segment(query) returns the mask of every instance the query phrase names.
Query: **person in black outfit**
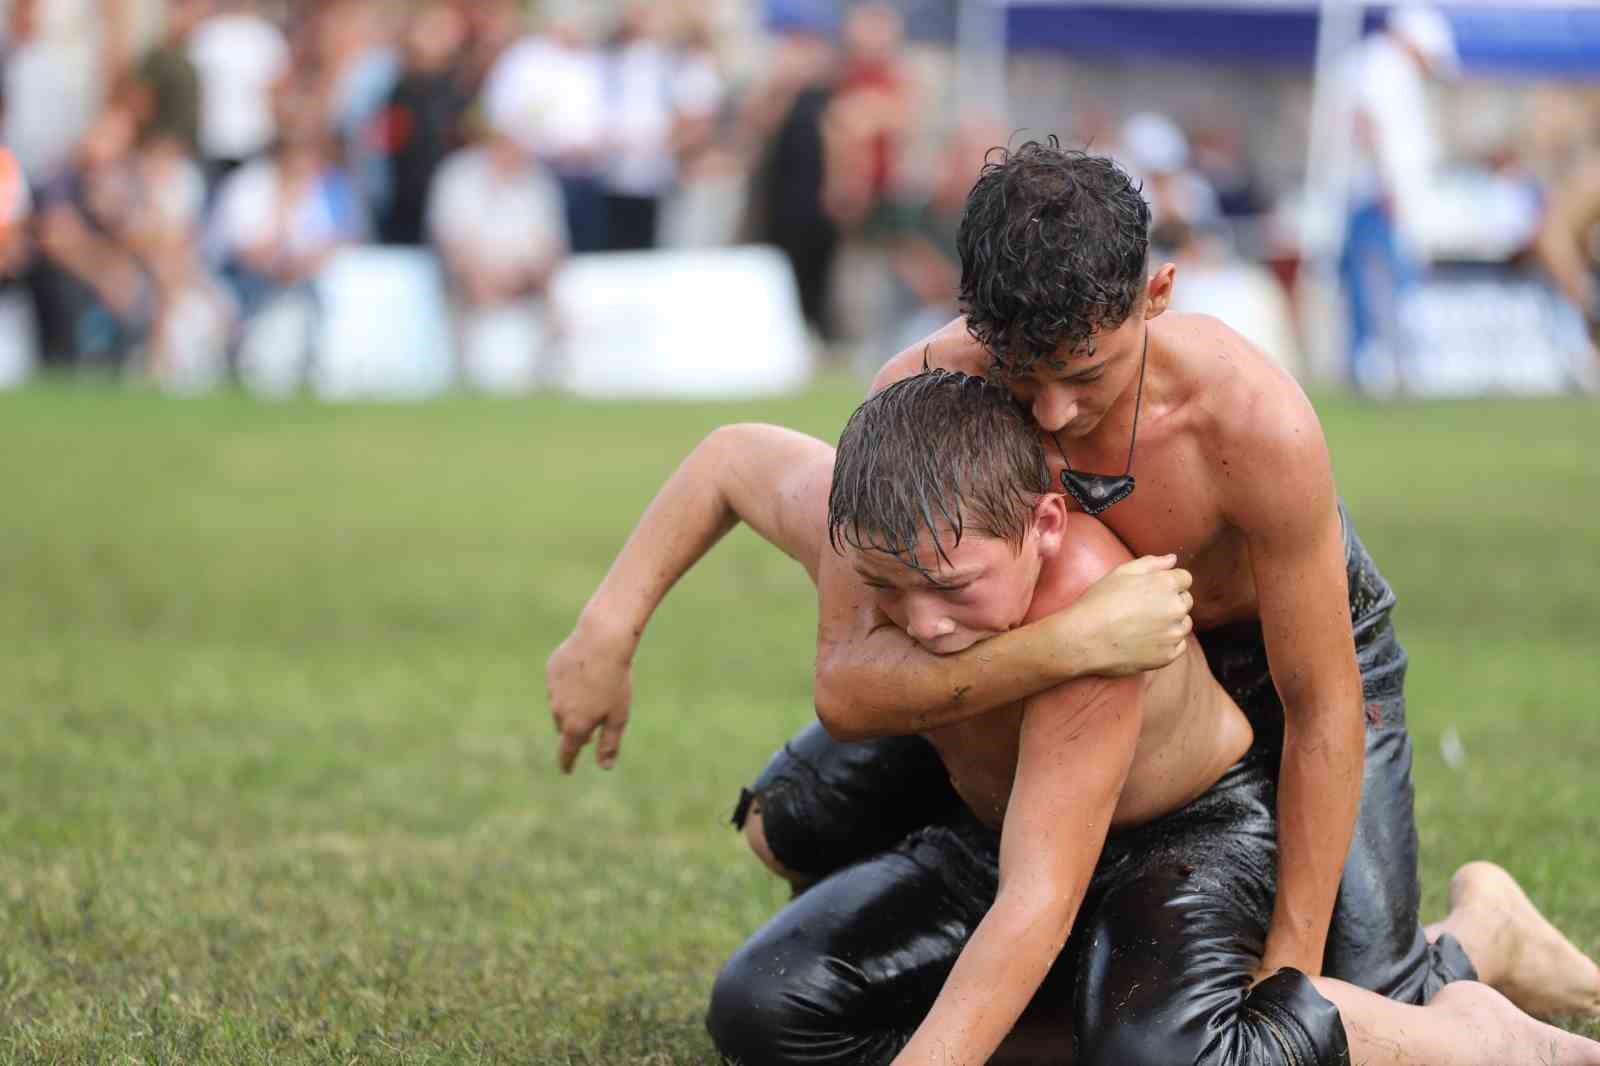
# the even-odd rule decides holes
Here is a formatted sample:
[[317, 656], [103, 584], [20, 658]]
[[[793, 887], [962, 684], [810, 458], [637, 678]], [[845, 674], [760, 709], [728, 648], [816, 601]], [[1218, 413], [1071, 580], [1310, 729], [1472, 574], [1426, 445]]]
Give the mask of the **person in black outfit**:
[[382, 140], [389, 155], [393, 194], [377, 226], [380, 239], [386, 244], [417, 245], [425, 242], [424, 219], [431, 182], [441, 161], [463, 142], [462, 127], [471, 99], [459, 66], [467, 28], [460, 14], [451, 7], [436, 5], [423, 9], [413, 18], [407, 38], [407, 67], [379, 118]]

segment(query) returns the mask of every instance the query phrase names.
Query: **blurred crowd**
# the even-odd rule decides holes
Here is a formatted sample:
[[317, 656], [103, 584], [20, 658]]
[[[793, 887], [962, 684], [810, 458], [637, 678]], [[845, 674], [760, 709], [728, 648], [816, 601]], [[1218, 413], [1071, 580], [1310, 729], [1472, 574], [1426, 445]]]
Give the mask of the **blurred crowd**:
[[[535, 383], [537, 354], [561, 328], [546, 302], [552, 279], [569, 255], [756, 241], [779, 247], [792, 266], [801, 309], [819, 347], [879, 361], [954, 315], [960, 272], [955, 240], [964, 198], [989, 148], [1018, 140], [1002, 118], [950, 97], [954, 60], [920, 61], [893, 4], [855, 2], [836, 24], [768, 27], [757, 54], [728, 48], [707, 4], [566, 5], [532, 18], [519, 0], [165, 0], [158, 35], [132, 46], [128, 0], [84, 0], [96, 8], [95, 78], [42, 31], [48, 0], [11, 0], [0, 61], [0, 331], [28, 330], [45, 367], [99, 367], [191, 385], [244, 373], [261, 336], [311, 358], [319, 275], [344, 250], [379, 246], [426, 250], [438, 263], [456, 327], [459, 375], [468, 383]], [[1268, 263], [1274, 298], [1288, 306], [1301, 256], [1303, 190], [1268, 187], [1237, 115], [1180, 123], [1173, 114], [1083, 101], [1054, 126], [1064, 140], [1114, 154], [1139, 179], [1152, 206], [1157, 253], [1192, 267], [1191, 278], [1221, 263]], [[1371, 36], [1352, 60], [1356, 194], [1337, 229], [1352, 327], [1350, 367], [1385, 327], [1374, 297], [1401, 291], [1422, 256], [1411, 232], [1441, 152], [1422, 86], [1453, 58], [1436, 21]], [[1592, 136], [1539, 173], [1495, 162], [1525, 193], [1504, 252], [1534, 262], [1593, 322], [1600, 318], [1593, 239], [1600, 212], [1592, 114], [1578, 121]], [[527, 357], [509, 375], [473, 367], [509, 349]]]
[[335, 255], [353, 245], [426, 247], [436, 253], [462, 313], [520, 304], [534, 314], [555, 268], [572, 252], [648, 249], [657, 245], [661, 200], [709, 143], [724, 108], [724, 86], [701, 29], [686, 19], [665, 20], [651, 3], [634, 4], [601, 36], [579, 20], [548, 19], [533, 28], [512, 0], [437, 0], [401, 6], [374, 0], [305, 0], [267, 5], [231, 0], [169, 0], [158, 39], [140, 55], [126, 47], [126, 0], [101, 0], [98, 93], [44, 33], [45, 0], [13, 0], [3, 50], [4, 117], [0, 171], [0, 271], [31, 300], [42, 363], [183, 376], [247, 348], [254, 319], [289, 304], [316, 305], [314, 280]]

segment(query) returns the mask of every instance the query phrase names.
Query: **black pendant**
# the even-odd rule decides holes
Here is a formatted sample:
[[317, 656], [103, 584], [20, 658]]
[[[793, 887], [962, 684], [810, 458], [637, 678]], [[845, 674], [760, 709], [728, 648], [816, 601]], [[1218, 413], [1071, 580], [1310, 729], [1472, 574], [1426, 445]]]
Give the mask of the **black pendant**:
[[1062, 471], [1060, 476], [1064, 490], [1091, 516], [1098, 515], [1131, 494], [1135, 487], [1135, 477], [1126, 474], [1118, 476], [1079, 472], [1068, 469]]

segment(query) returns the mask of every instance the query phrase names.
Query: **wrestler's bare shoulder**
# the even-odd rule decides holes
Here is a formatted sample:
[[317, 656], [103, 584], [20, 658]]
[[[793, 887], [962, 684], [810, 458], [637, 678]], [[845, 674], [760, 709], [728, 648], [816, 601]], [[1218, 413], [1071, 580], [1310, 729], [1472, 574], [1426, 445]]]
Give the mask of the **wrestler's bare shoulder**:
[[1078, 599], [1095, 583], [1116, 567], [1133, 558], [1127, 548], [1099, 519], [1081, 512], [1069, 512], [1060, 551], [1042, 567], [1027, 617], [1029, 621], [1061, 610]]
[[989, 363], [988, 351], [967, 331], [966, 320], [963, 315], [890, 358], [874, 378], [869, 391], [874, 393], [895, 382], [913, 376], [927, 368], [941, 368], [979, 375], [986, 373]]
[[1167, 312], [1151, 323], [1171, 376], [1181, 383], [1186, 412], [1185, 425], [1205, 444], [1207, 454], [1217, 458], [1232, 455], [1254, 459], [1310, 434], [1321, 441], [1321, 425], [1312, 406], [1296, 379], [1262, 350], [1218, 318], [1207, 314]]

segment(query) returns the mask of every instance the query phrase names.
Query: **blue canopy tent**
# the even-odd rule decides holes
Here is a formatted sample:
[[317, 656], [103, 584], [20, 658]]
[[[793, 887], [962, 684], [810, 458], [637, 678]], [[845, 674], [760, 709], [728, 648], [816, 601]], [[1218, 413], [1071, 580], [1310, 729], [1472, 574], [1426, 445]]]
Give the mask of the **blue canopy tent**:
[[[967, 27], [980, 27], [991, 14], [1001, 20], [1003, 44], [1010, 50], [1047, 49], [1085, 55], [1158, 56], [1204, 62], [1308, 68], [1315, 58], [1320, 23], [1325, 13], [1342, 19], [1359, 14], [1359, 25], [1368, 30], [1380, 22], [1390, 3], [1359, 3], [1354, 0], [965, 0], [889, 0], [905, 16], [908, 34], [916, 40], [967, 44]], [[1469, 76], [1508, 76], [1560, 79], [1600, 79], [1600, 3], [1563, 0], [1446, 0], [1438, 5], [1454, 26], [1465, 73]], [[771, 29], [833, 33], [853, 0], [766, 0], [764, 23]]]
[[[1006, 54], [1044, 50], [1086, 59], [1163, 60], [1305, 72], [1314, 82], [1302, 253], [1308, 259], [1303, 277], [1330, 283], [1338, 238], [1317, 221], [1342, 216], [1342, 175], [1352, 150], [1347, 131], [1335, 120], [1332, 89], [1339, 60], [1366, 33], [1380, 26], [1394, 4], [1331, 0], [967, 0], [998, 13], [1000, 63]], [[1564, 323], [1575, 318], [1536, 281], [1486, 263], [1455, 279], [1437, 273], [1418, 303], [1426, 345], [1414, 354], [1413, 387], [1430, 392], [1497, 390], [1548, 391], [1571, 382], [1570, 360], [1587, 363], [1580, 328], [1569, 338]], [[1436, 7], [1450, 21], [1464, 79], [1600, 81], [1600, 4], [1553, 0], [1437, 0]], [[1514, 323], [1521, 359], [1504, 360], [1508, 323]]]
[[[1316, 57], [1319, 28], [1325, 16], [1360, 15], [1359, 26], [1368, 30], [1380, 23], [1390, 4], [1365, 4], [1336, 0], [1322, 4], [1307, 0], [1123, 0], [1119, 2], [1075, 2], [1071, 0], [994, 0], [1004, 10], [1006, 46], [1012, 50], [1049, 49], [1084, 55], [1156, 56], [1200, 62], [1309, 68]], [[1437, 5], [1452, 23], [1466, 77], [1506, 76], [1549, 79], [1600, 79], [1600, 5], [1573, 2], [1458, 0]]]

